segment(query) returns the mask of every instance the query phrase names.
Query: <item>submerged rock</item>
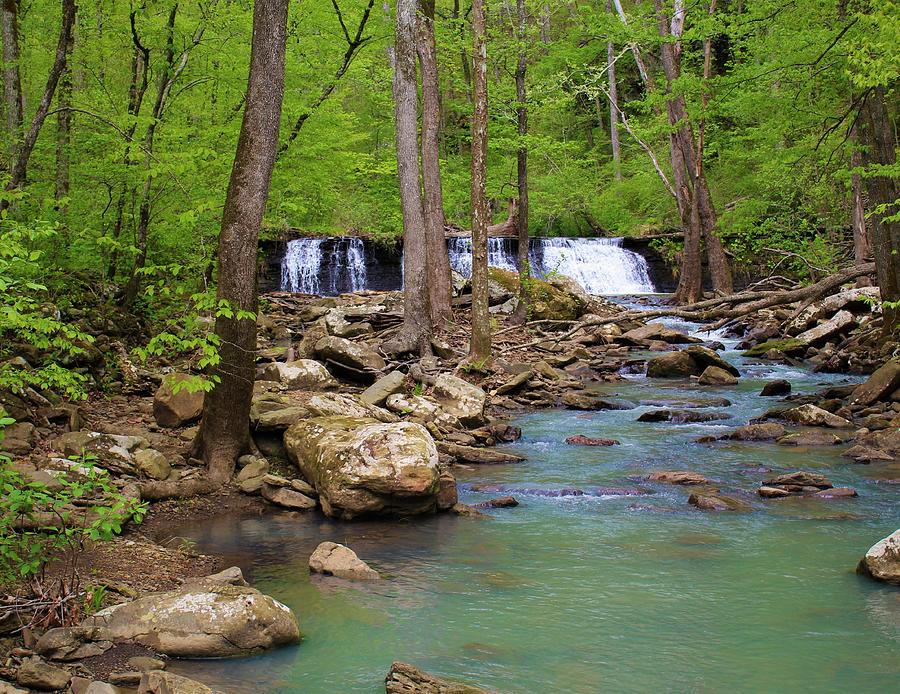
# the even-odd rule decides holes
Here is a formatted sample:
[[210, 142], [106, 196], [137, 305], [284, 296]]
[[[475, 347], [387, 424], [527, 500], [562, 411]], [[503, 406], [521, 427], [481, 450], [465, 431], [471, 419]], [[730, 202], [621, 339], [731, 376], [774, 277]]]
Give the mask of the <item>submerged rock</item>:
[[650, 360], [647, 364], [647, 376], [653, 378], [672, 378], [685, 377], [693, 375], [699, 375], [703, 369], [686, 351], [679, 351], [665, 354]]
[[669, 422], [674, 424], [701, 423], [726, 419], [730, 419], [730, 415], [723, 413], [692, 410], [671, 410], [664, 409], [645, 412], [638, 417], [637, 422]]
[[748, 512], [752, 510], [751, 506], [745, 502], [724, 495], [707, 493], [692, 493], [689, 498], [688, 503], [693, 506], [701, 510], [714, 511]]
[[570, 409], [588, 411], [613, 410], [629, 410], [635, 408], [635, 404], [626, 400], [611, 398], [605, 398], [588, 391], [570, 391], [563, 394], [561, 399], [564, 406]]
[[620, 445], [620, 441], [613, 439], [597, 438], [593, 438], [582, 435], [576, 435], [566, 438], [565, 443], [570, 445], [589, 446], [609, 446]]
[[398, 662], [394, 662], [385, 680], [386, 694], [488, 694], [487, 690], [482, 689], [472, 686], [451, 683], [429, 674], [409, 664]]
[[147, 595], [133, 601], [103, 609], [82, 623], [83, 627], [95, 630], [95, 637], [107, 641], [134, 641], [165, 655], [177, 657], [227, 657], [252, 655], [274, 647], [298, 642], [300, 637], [297, 619], [288, 607], [255, 589], [210, 578], [191, 580], [180, 589]]
[[709, 484], [710, 480], [698, 473], [687, 471], [656, 471], [650, 473], [646, 479], [652, 481], [681, 485], [702, 485]]
[[857, 573], [869, 576], [876, 580], [893, 584], [900, 585], [900, 528], [890, 535], [884, 538], [871, 547], [860, 562], [857, 568]]
[[479, 509], [506, 508], [515, 507], [519, 505], [519, 501], [512, 496], [505, 496], [492, 499], [485, 502], [481, 502], [473, 505], [473, 508]]
[[763, 397], [770, 397], [786, 395], [790, 394], [792, 389], [791, 383], [783, 379], [776, 379], [765, 384], [762, 389], [759, 395]]
[[359, 580], [370, 581], [379, 579], [381, 575], [358, 557], [355, 552], [346, 546], [332, 542], [321, 542], [309, 558], [309, 567], [311, 572], [352, 580]]
[[438, 454], [433, 438], [422, 425], [410, 422], [380, 423], [372, 419], [340, 417], [318, 417], [296, 423], [285, 433], [284, 442], [288, 454], [318, 493], [323, 511], [326, 515], [347, 520], [366, 515], [407, 515], [436, 511], [439, 488]]
[[786, 432], [785, 427], [777, 423], [761, 423], [759, 424], [752, 424], [739, 427], [733, 432], [727, 436], [729, 439], [741, 441], [765, 441], [774, 440], [784, 436]]

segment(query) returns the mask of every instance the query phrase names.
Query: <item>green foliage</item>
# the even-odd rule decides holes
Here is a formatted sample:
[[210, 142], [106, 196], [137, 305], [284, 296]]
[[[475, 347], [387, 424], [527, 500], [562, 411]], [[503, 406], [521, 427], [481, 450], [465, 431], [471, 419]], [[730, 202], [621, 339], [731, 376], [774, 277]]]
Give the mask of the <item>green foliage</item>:
[[63, 357], [83, 354], [85, 346], [92, 342], [93, 338], [57, 318], [55, 307], [46, 300], [47, 288], [40, 280], [44, 255], [40, 245], [52, 242], [57, 235], [57, 230], [48, 225], [27, 226], [8, 219], [0, 219], [0, 336], [4, 337], [0, 350], [0, 356], [7, 357], [14, 356], [24, 344], [34, 348], [40, 356], [41, 363], [25, 365], [14, 361], [4, 361], [0, 366], [0, 387], [17, 392], [28, 386], [57, 391], [72, 399], [84, 398], [84, 376], [59, 365]]
[[[0, 460], [0, 487], [4, 500], [0, 510], [0, 585], [40, 577], [50, 562], [62, 562], [70, 580], [77, 570], [77, 559], [88, 541], [108, 540], [120, 532], [123, 524], [129, 520], [141, 521], [147, 505], [119, 493], [107, 472], [98, 466], [90, 456], [83, 456], [76, 460], [77, 467], [57, 477], [59, 488], [51, 488], [44, 484], [27, 480], [14, 469], [9, 458], [2, 456]], [[12, 419], [4, 418], [0, 422], [0, 441], [3, 428], [12, 423]]]

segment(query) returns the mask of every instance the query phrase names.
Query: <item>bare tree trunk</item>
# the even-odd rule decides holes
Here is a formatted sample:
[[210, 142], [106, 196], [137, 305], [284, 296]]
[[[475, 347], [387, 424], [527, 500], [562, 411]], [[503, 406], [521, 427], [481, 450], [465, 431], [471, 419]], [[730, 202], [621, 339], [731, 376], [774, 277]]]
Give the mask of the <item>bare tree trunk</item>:
[[491, 331], [488, 298], [488, 236], [489, 214], [486, 193], [487, 119], [488, 90], [487, 85], [486, 22], [484, 0], [473, 0], [472, 4], [474, 109], [472, 123], [472, 164], [471, 187], [472, 227], [472, 282], [471, 337], [469, 359], [476, 362], [483, 362], [491, 357]]
[[431, 320], [429, 309], [427, 282], [428, 276], [426, 230], [422, 201], [418, 154], [416, 50], [416, 0], [398, 0], [396, 10], [396, 34], [394, 57], [395, 64], [393, 90], [395, 103], [396, 145], [401, 204], [402, 208], [404, 249], [403, 259], [404, 281], [404, 321], [399, 336], [382, 346], [385, 351], [399, 353], [417, 351], [421, 354], [430, 354]]
[[515, 75], [517, 102], [517, 132], [520, 140], [517, 152], [517, 174], [518, 204], [517, 225], [518, 244], [517, 265], [519, 273], [519, 303], [512, 317], [513, 322], [524, 323], [527, 318], [529, 299], [527, 288], [527, 281], [530, 276], [529, 250], [528, 148], [525, 141], [528, 131], [528, 116], [526, 82], [527, 60], [527, 18], [525, 0], [517, 0], [517, 37], [519, 42], [517, 67]]
[[24, 116], [21, 84], [18, 24], [18, 0], [2, 0], [0, 7], [0, 32], [3, 44], [2, 58], [3, 62], [3, 98], [4, 120], [8, 140], [6, 153], [8, 170], [12, 169], [21, 135]]
[[[471, 68], [471, 61], [465, 50], [461, 50], [461, 60], [463, 71], [464, 80], [466, 87], [466, 97], [471, 103], [472, 97], [471, 87], [472, 83]], [[461, 17], [459, 0], [454, 0], [454, 5], [451, 16], [452, 20], [459, 20]], [[462, 23], [460, 25], [460, 39], [464, 36], [464, 29]]]
[[[620, 145], [618, 127], [618, 104], [614, 45], [610, 40], [607, 44], [607, 52], [608, 64], [607, 71], [609, 86], [610, 114], [609, 112], [611, 146], [616, 179], [620, 181], [622, 177], [621, 172]], [[608, 0], [607, 5], [607, 13], [612, 10], [612, 0]]]
[[424, 208], [426, 231], [426, 250], [428, 273], [427, 281], [431, 320], [435, 327], [443, 325], [451, 316], [450, 268], [445, 236], [445, 222], [439, 157], [440, 135], [440, 97], [434, 24], [435, 14], [435, 0], [419, 0], [418, 31], [417, 47], [421, 69], [422, 93], [422, 177], [424, 188]]
[[[851, 179], [851, 193], [852, 203], [851, 217], [854, 245], [854, 256], [857, 264], [862, 264], [872, 259], [872, 235], [870, 226], [867, 222], [865, 214], [866, 207], [862, 181], [860, 173], [853, 173]], [[854, 125], [851, 131], [851, 139], [854, 145], [851, 155], [851, 167], [856, 170], [863, 165], [863, 156], [859, 146], [859, 125]], [[871, 286], [872, 282], [869, 277], [863, 276], [857, 280], [856, 287]]]
[[257, 329], [255, 317], [247, 317], [257, 310], [257, 254], [258, 238], [266, 207], [269, 187], [277, 153], [284, 85], [286, 32], [288, 0], [257, 0], [254, 4], [253, 34], [250, 67], [243, 119], [230, 181], [224, 207], [219, 242], [219, 275], [217, 299], [226, 301], [234, 316], [217, 316], [215, 332], [220, 341], [220, 362], [213, 371], [219, 381], [205, 397], [201, 427], [194, 449], [206, 462], [210, 480], [225, 483], [233, 474], [237, 458], [251, 447], [249, 415], [254, 383]]
[[[58, 89], [57, 102], [58, 111], [57, 118], [56, 164], [57, 166], [55, 196], [57, 203], [68, 197], [70, 188], [69, 173], [69, 153], [72, 115], [70, 110], [73, 84], [72, 75], [71, 58], [74, 48], [74, 31], [71, 31], [66, 48], [67, 57], [66, 62], [66, 67], [61, 77]], [[59, 210], [64, 213], [69, 205], [65, 204]]]
[[[67, 57], [67, 47], [71, 38], [76, 12], [75, 0], [62, 0], [62, 13], [60, 30], [54, 62], [51, 67], [43, 94], [32, 120], [29, 130], [17, 151], [16, 160], [12, 167], [10, 179], [6, 187], [7, 192], [20, 188], [26, 181], [27, 166], [41, 129], [48, 113], [61, 76], [65, 69]], [[6, 209], [9, 201], [3, 200], [0, 204], [0, 210]]]
[[[888, 172], [881, 175], [868, 175], [864, 179], [868, 195], [874, 242], [873, 250], [876, 267], [876, 276], [883, 304], [883, 331], [885, 338], [896, 337], [895, 333], [900, 329], [900, 222], [895, 218], [900, 212], [897, 205], [900, 198], [900, 182]], [[860, 139], [866, 146], [865, 163], [869, 168], [876, 166], [890, 167], [896, 164], [895, 141], [891, 121], [885, 101], [888, 89], [882, 85], [872, 89], [865, 99], [860, 112]]]
[[151, 120], [147, 127], [144, 140], [145, 164], [148, 173], [143, 184], [138, 219], [136, 246], [138, 253], [134, 263], [129, 281], [125, 287], [123, 305], [130, 308], [136, 298], [141, 284], [141, 271], [145, 266], [148, 251], [150, 223], [151, 219], [153, 176], [149, 174], [153, 158], [154, 140], [157, 128], [161, 122], [172, 88], [186, 67], [190, 51], [199, 44], [203, 34], [202, 26], [196, 31], [191, 42], [182, 52], [176, 63], [175, 57], [174, 32], [178, 4], [174, 3], [170, 11], [167, 23], [167, 41], [165, 55], [165, 70], [160, 77]]

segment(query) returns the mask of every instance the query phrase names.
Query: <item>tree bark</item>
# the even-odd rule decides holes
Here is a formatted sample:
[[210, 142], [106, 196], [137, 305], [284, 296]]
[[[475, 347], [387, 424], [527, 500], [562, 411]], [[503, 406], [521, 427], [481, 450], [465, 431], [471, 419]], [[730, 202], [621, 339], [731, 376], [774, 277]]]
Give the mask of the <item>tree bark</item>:
[[[865, 263], [872, 259], [872, 235], [870, 226], [866, 219], [866, 205], [861, 175], [857, 171], [851, 175], [851, 224], [853, 232], [854, 250], [854, 257], [857, 264]], [[859, 125], [854, 125], [851, 131], [851, 139], [854, 145], [851, 154], [851, 168], [855, 170], [863, 166], [863, 157], [859, 145]], [[862, 276], [857, 281], [857, 287], [871, 286], [872, 282], [868, 277]]]
[[519, 145], [517, 151], [517, 172], [518, 206], [516, 221], [518, 240], [517, 266], [519, 273], [519, 303], [512, 317], [513, 322], [524, 323], [527, 317], [529, 300], [527, 289], [527, 281], [530, 276], [529, 253], [529, 201], [528, 178], [528, 149], [525, 139], [528, 133], [528, 114], [526, 85], [527, 63], [527, 18], [525, 0], [516, 0], [517, 16], [517, 37], [519, 42], [517, 66], [515, 76], [517, 103], [517, 133], [519, 137]]
[[417, 351], [422, 355], [430, 353], [431, 322], [427, 284], [428, 275], [426, 229], [423, 209], [418, 154], [416, 48], [416, 0], [398, 0], [396, 10], [396, 33], [395, 37], [393, 93], [395, 102], [396, 148], [403, 223], [404, 320], [399, 336], [382, 346], [387, 352], [399, 353]]
[[[900, 214], [900, 181], [888, 173], [876, 175], [870, 170], [864, 178], [869, 204], [874, 243], [873, 250], [876, 268], [876, 277], [883, 304], [883, 331], [885, 338], [895, 337], [900, 327], [900, 222], [890, 217]], [[864, 101], [860, 115], [860, 137], [866, 148], [864, 161], [868, 168], [878, 166], [889, 167], [896, 164], [895, 142], [891, 121], [885, 101], [889, 89], [883, 85], [872, 89]]]
[[473, 0], [472, 6], [474, 111], [472, 122], [472, 163], [471, 186], [472, 228], [472, 280], [471, 337], [469, 359], [474, 362], [483, 362], [489, 359], [491, 354], [491, 336], [490, 315], [488, 309], [488, 237], [489, 214], [486, 193], [487, 111], [488, 98], [487, 81], [486, 24], [484, 0]]
[[[7, 192], [20, 188], [26, 181], [28, 163], [41, 129], [48, 113], [61, 76], [65, 70], [67, 58], [67, 47], [71, 38], [76, 12], [75, 0], [62, 0], [62, 13], [60, 29], [55, 58], [50, 70], [42, 97], [30, 125], [29, 129], [16, 153], [16, 159], [11, 170], [11, 176], [6, 188]], [[4, 200], [0, 202], [0, 210], [8, 208], [8, 201]]]
[[[607, 44], [607, 54], [608, 62], [607, 73], [609, 85], [609, 114], [611, 147], [616, 180], [621, 180], [620, 144], [618, 126], [618, 104], [614, 44], [610, 40]], [[607, 1], [607, 13], [612, 11], [612, 0]]]
[[213, 371], [219, 382], [205, 398], [200, 432], [195, 443], [195, 454], [201, 454], [207, 465], [209, 479], [218, 484], [226, 482], [233, 474], [237, 458], [251, 447], [249, 416], [254, 382], [257, 329], [255, 317], [246, 317], [257, 310], [257, 250], [259, 233], [266, 207], [269, 187], [277, 153], [284, 85], [286, 32], [288, 0], [257, 0], [254, 4], [253, 31], [249, 76], [242, 124], [223, 212], [219, 244], [219, 275], [217, 298], [227, 303], [234, 315], [217, 317], [215, 331], [220, 343], [219, 351], [220, 361]]
[[[71, 58], [74, 48], [74, 30], [70, 33], [66, 48], [66, 66], [60, 80], [57, 98], [57, 109], [56, 176], [55, 198], [58, 204], [68, 197], [70, 188], [69, 171], [69, 151], [71, 136], [71, 127], [72, 115], [70, 110], [72, 97], [73, 82], [72, 77]], [[65, 212], [67, 204], [61, 206], [60, 211]]]
[[2, 56], [3, 64], [3, 103], [7, 142], [6, 143], [7, 170], [11, 170], [16, 157], [24, 116], [21, 84], [18, 24], [18, 0], [2, 0], [0, 7], [0, 32], [3, 44]]
[[427, 281], [431, 319], [434, 327], [442, 326], [451, 316], [450, 268], [445, 236], [445, 224], [439, 154], [440, 136], [440, 96], [434, 23], [435, 15], [435, 0], [419, 0], [419, 10], [417, 26], [418, 34], [417, 48], [421, 70], [422, 92], [422, 178], [424, 190], [424, 210], [426, 231]]

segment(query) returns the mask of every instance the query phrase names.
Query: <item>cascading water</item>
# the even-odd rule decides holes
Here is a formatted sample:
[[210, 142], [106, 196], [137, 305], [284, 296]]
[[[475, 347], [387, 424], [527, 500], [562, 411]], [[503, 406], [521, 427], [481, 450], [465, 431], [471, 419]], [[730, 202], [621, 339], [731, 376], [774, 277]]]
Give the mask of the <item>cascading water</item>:
[[[536, 259], [531, 262], [538, 277], [545, 277], [548, 273], [555, 272], [574, 278], [589, 294], [620, 294], [653, 293], [655, 289], [650, 277], [645, 257], [622, 247], [623, 238], [546, 238], [533, 240], [541, 245], [530, 254]], [[535, 258], [540, 253], [540, 259]]]
[[364, 242], [361, 238], [349, 237], [339, 238], [306, 238], [289, 241], [281, 265], [281, 287], [283, 291], [313, 294], [334, 294], [361, 291], [367, 288], [367, 274]]
[[[538, 278], [544, 278], [553, 273], [565, 274], [577, 281], [589, 294], [620, 294], [651, 293], [656, 290], [650, 278], [645, 257], [622, 247], [622, 238], [540, 238], [530, 240], [529, 258], [532, 271]], [[516, 249], [513, 239], [505, 237], [488, 238], [488, 262], [490, 266], [516, 272]], [[471, 242], [470, 237], [454, 237], [447, 240], [451, 267], [464, 276], [470, 276], [472, 259]]]
[[[289, 242], [281, 264], [281, 289], [285, 291], [332, 295], [369, 289], [396, 289], [402, 287], [402, 264], [397, 253], [390, 257], [379, 256], [380, 251], [372, 246], [367, 247], [362, 239], [351, 237], [299, 239]], [[530, 240], [529, 257], [532, 272], [541, 279], [556, 272], [574, 278], [590, 294], [626, 294], [649, 293], [656, 291], [650, 278], [647, 261], [643, 256], [625, 248], [621, 238], [534, 238]], [[515, 272], [517, 268], [517, 239], [510, 237], [493, 237], [488, 239], [488, 262], [490, 266]], [[470, 237], [450, 237], [447, 241], [450, 264], [455, 271], [467, 277], [471, 275], [472, 249]]]

